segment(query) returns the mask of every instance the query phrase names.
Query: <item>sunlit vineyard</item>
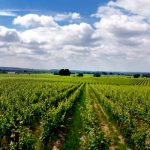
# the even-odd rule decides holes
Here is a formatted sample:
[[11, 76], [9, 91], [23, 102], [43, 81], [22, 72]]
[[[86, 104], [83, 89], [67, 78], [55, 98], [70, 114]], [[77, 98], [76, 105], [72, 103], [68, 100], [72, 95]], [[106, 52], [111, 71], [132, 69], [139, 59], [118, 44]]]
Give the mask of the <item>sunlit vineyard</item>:
[[135, 79], [131, 77], [119, 76], [111, 76], [93, 77], [88, 75], [83, 77], [69, 76], [71, 77], [63, 77], [47, 74], [39, 74], [23, 75], [0, 75], [0, 150], [15, 150], [19, 149], [24, 150], [43, 150], [51, 149], [56, 150], [60, 149], [65, 150], [124, 150], [149, 150], [150, 148], [150, 79], [146, 78], [139, 78]]

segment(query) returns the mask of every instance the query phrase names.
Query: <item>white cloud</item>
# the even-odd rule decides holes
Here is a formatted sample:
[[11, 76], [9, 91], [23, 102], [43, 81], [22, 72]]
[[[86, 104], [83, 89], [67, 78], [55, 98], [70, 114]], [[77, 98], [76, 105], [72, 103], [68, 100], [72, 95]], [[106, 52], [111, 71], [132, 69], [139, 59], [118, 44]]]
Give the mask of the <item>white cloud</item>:
[[51, 45], [58, 45], [63, 44], [61, 45], [68, 44], [78, 45], [85, 44], [83, 43], [87, 41], [85, 40], [90, 40], [90, 37], [93, 31], [92, 27], [89, 24], [83, 23], [79, 24], [72, 24], [64, 26], [54, 27], [56, 28], [48, 27], [40, 27], [32, 29], [27, 30], [21, 33], [21, 36], [24, 41], [28, 43], [36, 42], [40, 43], [44, 43], [45, 42], [50, 44]]
[[116, 6], [132, 12], [133, 13], [134, 13], [145, 16], [150, 17], [150, 10], [149, 12], [150, 8], [150, 1], [148, 0], [117, 0], [116, 2], [112, 1], [111, 1], [107, 4], [110, 6], [116, 7]]
[[[122, 68], [128, 68], [136, 70], [138, 70], [138, 66], [137, 64], [138, 62], [141, 66], [143, 65], [143, 71], [146, 67], [150, 72], [150, 69], [148, 65], [144, 66], [143, 64], [148, 64], [150, 62], [149, 55], [150, 54], [148, 41], [150, 40], [150, 24], [147, 20], [147, 16], [146, 11], [136, 13], [133, 9], [127, 9], [124, 4], [129, 5], [129, 7], [127, 8], [130, 8], [130, 2], [132, 3], [136, 3], [138, 1], [130, 1], [124, 0], [126, 1], [120, 1], [124, 7], [121, 7], [121, 3], [119, 6], [119, 0], [116, 2], [109, 2], [108, 5], [104, 6], [100, 6], [97, 11], [95, 15], [91, 15], [99, 18], [99, 21], [94, 24], [95, 28], [95, 32], [92, 36], [93, 39], [95, 39], [95, 47], [91, 48], [93, 49], [93, 55], [98, 58], [100, 59], [105, 58], [113, 64], [115, 64], [116, 68], [120, 66], [119, 64], [121, 64]], [[145, 3], [143, 1], [143, 5], [140, 6], [144, 8]], [[126, 12], [131, 10], [131, 13]], [[139, 70], [142, 69], [142, 68], [139, 68]]]
[[49, 26], [54, 27], [59, 25], [54, 21], [54, 20], [52, 16], [48, 16], [40, 15], [42, 16], [35, 14], [29, 14], [22, 16], [18, 16], [18, 17], [14, 19], [13, 23], [16, 25], [21, 25], [26, 27], [30, 27], [45, 26]]
[[81, 17], [79, 13], [73, 12], [75, 13], [66, 13], [62, 14], [64, 13], [60, 14], [56, 14], [54, 17], [54, 20], [59, 21], [70, 19], [71, 20], [77, 20], [81, 19]]
[[14, 29], [9, 29], [5, 27], [1, 26], [0, 27], [0, 41], [3, 42], [1, 41], [6, 42], [12, 42], [16, 41], [14, 42], [19, 41], [19, 36], [18, 32]]
[[8, 10], [0, 10], [0, 16], [6, 16], [13, 17], [17, 16], [16, 13], [13, 12]]
[[[30, 66], [38, 68], [59, 68], [63, 67], [77, 69], [106, 70], [119, 71], [117, 70], [125, 71], [150, 71], [149, 65], [150, 61], [149, 57], [150, 53], [149, 46], [150, 48], [150, 24], [147, 19], [147, 14], [143, 12], [136, 13], [134, 9], [128, 8], [122, 6], [121, 5], [119, 0], [115, 2], [110, 2], [104, 6], [100, 6], [95, 14], [91, 15], [93, 17], [97, 17], [97, 21], [92, 24], [86, 23], [82, 21], [82, 17], [78, 13], [58, 14], [54, 16], [48, 16], [33, 14], [28, 14], [23, 16], [19, 16], [14, 19], [13, 23], [25, 27], [29, 27], [21, 31], [4, 27], [0, 27], [0, 53], [1, 51], [0, 66], [3, 63], [9, 64], [7, 60], [17, 65], [18, 67], [18, 61], [21, 67], [30, 67]], [[64, 25], [58, 24], [64, 20], [73, 20], [80, 19], [81, 23], [69, 23]], [[14, 63], [15, 59], [19, 60]], [[127, 11], [133, 12], [131, 14]]]
[[120, 15], [112, 15], [104, 17], [101, 18], [100, 22], [95, 23], [96, 28], [101, 29], [99, 30], [104, 30], [110, 34], [112, 34], [116, 36], [127, 38], [137, 36], [143, 35], [150, 34], [149, 29], [150, 29], [150, 25], [143, 20], [143, 18], [136, 16], [128, 16], [124, 14]]
[[91, 15], [91, 17], [95, 17], [99, 18], [104, 17], [108, 17], [114, 14], [115, 15], [119, 15], [123, 13], [118, 9], [113, 8], [113, 7], [106, 6], [102, 6], [100, 7], [99, 7], [96, 13]]
[[[54, 64], [58, 66], [60, 65], [59, 63], [64, 64], [62, 63], [66, 64], [70, 62], [75, 55], [79, 58], [84, 56], [85, 53], [89, 53], [90, 49], [88, 47], [91, 41], [91, 34], [92, 34], [94, 30], [93, 29], [89, 24], [85, 23], [81, 23], [79, 24], [71, 24], [63, 26], [58, 25], [56, 26], [35, 26], [31, 28], [21, 32], [17, 31], [14, 29], [10, 29], [3, 27], [1, 28], [0, 33], [0, 46], [1, 56], [3, 57], [7, 57], [7, 61], [10, 56], [10, 59], [15, 57], [16, 59], [17, 60], [21, 58], [26, 59], [32, 63], [36, 61], [46, 62], [47, 61], [52, 64]], [[6, 38], [8, 39], [8, 35], [11, 35], [7, 41]], [[11, 43], [10, 37], [12, 37], [12, 41]], [[76, 62], [74, 59], [74, 63]], [[17, 34], [17, 39], [16, 37]]]

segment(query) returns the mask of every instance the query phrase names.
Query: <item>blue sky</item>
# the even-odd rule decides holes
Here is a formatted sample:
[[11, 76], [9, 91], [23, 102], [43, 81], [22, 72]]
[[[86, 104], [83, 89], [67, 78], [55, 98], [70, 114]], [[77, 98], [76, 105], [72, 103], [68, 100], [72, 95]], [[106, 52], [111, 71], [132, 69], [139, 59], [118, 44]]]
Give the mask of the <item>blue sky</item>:
[[149, 12], [150, 8], [150, 0], [85, 0], [87, 1], [79, 0], [74, 1], [68, 0], [29, 0], [0, 0], [0, 55], [1, 53], [0, 62], [0, 66], [24, 67], [33, 68], [49, 69], [52, 68], [65, 68], [86, 70], [123, 71], [139, 71], [150, 72], [150, 61], [149, 57], [150, 53], [149, 46], [150, 48], [150, 16]]
[[81, 0], [77, 0], [73, 1], [69, 0], [49, 0], [30, 0], [31, 1], [27, 0], [0, 0], [0, 9], [24, 9], [26, 10], [31, 9], [31, 10], [33, 9], [41, 11], [45, 11], [64, 12], [73, 12], [71, 11], [79, 12], [84, 15], [88, 15], [94, 12], [99, 6], [108, 2], [108, 0], [85, 0], [87, 1]]
[[[102, 5], [106, 4], [108, 1], [109, 0], [86, 0], [86, 2], [83, 0], [77, 0], [73, 1], [69, 0], [37, 0], [20, 0], [0, 0], [0, 9], [3, 10], [9, 10], [13, 12], [18, 15], [24, 15], [22, 14], [32, 13], [48, 15], [55, 14], [57, 13], [78, 12], [83, 16], [89, 21], [92, 21], [93, 18], [87, 18], [91, 15], [90, 14], [94, 13], [99, 6]], [[11, 25], [12, 18], [15, 18], [15, 16], [8, 16], [7, 18], [4, 16], [0, 16], [0, 21], [2, 25], [9, 26], [9, 28], [12, 24]]]

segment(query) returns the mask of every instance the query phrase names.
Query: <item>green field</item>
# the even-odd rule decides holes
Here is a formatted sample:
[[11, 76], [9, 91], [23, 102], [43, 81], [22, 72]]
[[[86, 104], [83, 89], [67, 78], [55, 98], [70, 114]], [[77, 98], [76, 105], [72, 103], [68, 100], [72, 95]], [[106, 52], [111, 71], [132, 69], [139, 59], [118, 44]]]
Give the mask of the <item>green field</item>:
[[150, 79], [146, 78], [139, 78], [135, 79], [131, 77], [123, 76], [112, 76], [92, 77], [92, 75], [86, 75], [83, 77], [77, 77], [73, 75], [69, 77], [65, 77], [49, 74], [22, 74], [18, 75], [0, 75], [0, 150], [6, 150], [8, 149], [15, 150], [19, 149], [24, 150], [46, 150], [51, 149], [56, 150], [60, 149], [65, 150], [126, 150], [130, 149], [137, 150], [150, 150]]

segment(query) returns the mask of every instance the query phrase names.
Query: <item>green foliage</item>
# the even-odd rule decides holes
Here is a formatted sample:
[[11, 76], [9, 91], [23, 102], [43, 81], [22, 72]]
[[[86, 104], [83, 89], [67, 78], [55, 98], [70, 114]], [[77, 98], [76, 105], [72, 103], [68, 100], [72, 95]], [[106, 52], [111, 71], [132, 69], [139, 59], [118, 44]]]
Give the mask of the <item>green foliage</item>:
[[[16, 76], [2, 75], [0, 77], [0, 146], [9, 149], [30, 149], [35, 149], [34, 145], [38, 140], [43, 143], [48, 144], [55, 140], [61, 129], [64, 128], [68, 115], [71, 111], [80, 98], [79, 96], [84, 84], [86, 87], [86, 95], [84, 98], [84, 105], [80, 111], [84, 133], [83, 134], [85, 144], [82, 143], [86, 149], [108, 149], [109, 145], [109, 141], [105, 136], [100, 127], [100, 123], [94, 107], [94, 103], [97, 99], [92, 94], [90, 86], [97, 95], [99, 102], [109, 115], [109, 121], [115, 122], [130, 145], [134, 149], [148, 149], [150, 144], [149, 142], [150, 130], [149, 131], [150, 117], [150, 79], [146, 78], [138, 78], [136, 79], [119, 76], [109, 77], [102, 76], [99, 78], [95, 78], [91, 76], [84, 75], [82, 78], [74, 77], [63, 77], [46, 74], [29, 75], [14, 75]], [[37, 127], [40, 128], [40, 132], [35, 134]], [[19, 140], [15, 140], [17, 135]]]
[[64, 76], [70, 76], [71, 72], [70, 73], [69, 69], [63, 69], [59, 70], [59, 75]]
[[148, 109], [148, 106], [150, 106], [150, 97], [149, 92], [150, 94], [150, 89], [149, 87], [145, 87], [125, 86], [114, 86], [104, 85], [102, 86], [93, 86], [94, 89], [99, 98], [99, 101], [107, 111], [109, 114], [109, 118], [117, 123], [127, 140], [131, 147], [135, 148], [136, 149], [143, 149], [148, 146], [149, 143], [145, 142], [149, 139], [150, 132], [149, 130], [150, 116], [150, 109]]
[[96, 112], [93, 106], [93, 100], [90, 94], [91, 91], [90, 91], [88, 86], [86, 86], [86, 95], [85, 104], [85, 108], [83, 108], [82, 113], [83, 122], [85, 130], [85, 134], [86, 140], [85, 138], [86, 143], [85, 148], [86, 146], [86, 149], [92, 150], [96, 150], [102, 148], [103, 150], [108, 149], [109, 144], [107, 143], [109, 143], [104, 136], [104, 134], [101, 130], [100, 128], [100, 124], [97, 118]]
[[96, 73], [92, 76], [95, 77], [101, 77], [101, 74], [97, 73]]
[[134, 74], [133, 76], [134, 78], [138, 78], [142, 75], [138, 74]]
[[41, 122], [41, 125], [43, 129], [43, 131], [40, 137], [40, 138], [46, 145], [49, 141], [50, 142], [54, 139], [55, 135], [61, 126], [63, 126], [66, 116], [67, 112], [72, 108], [75, 102], [79, 96], [80, 95], [80, 91], [83, 85], [79, 87], [74, 93], [74, 94], [71, 95], [69, 99], [67, 99], [64, 101], [60, 102], [60, 103], [57, 108], [55, 108], [48, 112], [45, 116], [43, 120], [43, 122]]

